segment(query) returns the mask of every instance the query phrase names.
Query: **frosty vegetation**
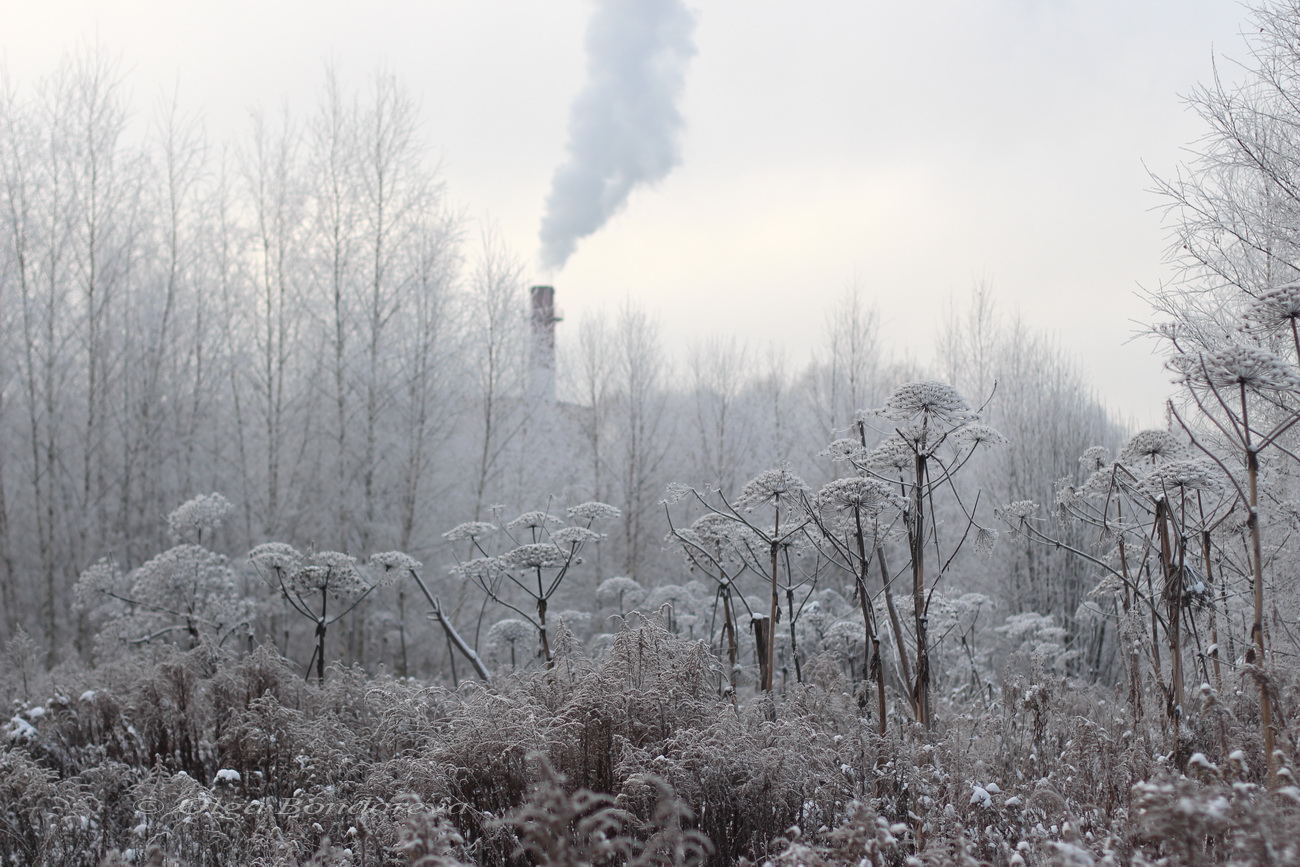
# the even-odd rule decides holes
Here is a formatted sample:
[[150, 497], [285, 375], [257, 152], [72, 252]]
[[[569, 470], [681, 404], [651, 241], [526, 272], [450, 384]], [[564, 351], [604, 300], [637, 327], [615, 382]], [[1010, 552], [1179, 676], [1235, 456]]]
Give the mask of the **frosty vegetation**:
[[412, 98], [386, 75], [353, 93], [329, 72], [314, 110], [255, 118], [244, 141], [214, 144], [180, 106], [131, 115], [117, 65], [84, 53], [32, 87], [0, 87], [0, 698], [0, 864], [673, 864], [1279, 864], [1299, 862], [1300, 569], [1300, 166], [1290, 140], [1300, 86], [1300, 5], [1291, 1], [1254, 12], [1247, 83], [1193, 94], [1208, 134], [1180, 175], [1155, 181], [1167, 210], [1179, 280], [1150, 294], [1173, 393], [1163, 429], [1126, 431], [1051, 340], [1003, 317], [983, 285], [936, 323], [937, 364], [927, 371], [893, 359], [863, 290], [828, 311], [824, 345], [806, 365], [720, 336], [670, 360], [652, 316], [632, 304], [572, 326], [555, 372], [538, 369], [522, 267], [490, 232], [472, 241], [431, 167]]

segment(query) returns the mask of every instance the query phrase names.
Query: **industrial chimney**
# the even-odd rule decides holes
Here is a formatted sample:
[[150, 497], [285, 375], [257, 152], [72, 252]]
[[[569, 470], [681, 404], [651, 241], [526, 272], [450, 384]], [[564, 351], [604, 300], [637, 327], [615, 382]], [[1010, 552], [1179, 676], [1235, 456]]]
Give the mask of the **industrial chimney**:
[[531, 375], [533, 388], [536, 395], [549, 402], [555, 401], [556, 353], [555, 324], [562, 320], [556, 313], [554, 299], [555, 291], [552, 286], [538, 285], [530, 288], [531, 301], [532, 358], [531, 363]]

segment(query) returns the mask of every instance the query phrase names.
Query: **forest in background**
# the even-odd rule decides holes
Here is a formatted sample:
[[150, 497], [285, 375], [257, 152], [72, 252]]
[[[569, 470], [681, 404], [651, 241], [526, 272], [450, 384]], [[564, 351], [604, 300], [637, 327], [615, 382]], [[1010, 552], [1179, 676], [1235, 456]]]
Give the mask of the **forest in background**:
[[174, 100], [134, 115], [116, 62], [91, 50], [31, 87], [0, 89], [0, 504], [0, 696], [11, 704], [0, 761], [0, 855], [12, 863], [1013, 863], [1285, 863], [1297, 857], [1296, 700], [1295, 479], [1300, 411], [1300, 310], [1296, 242], [1300, 4], [1261, 7], [1249, 81], [1190, 95], [1208, 130], [1182, 174], [1152, 181], [1168, 214], [1178, 280], [1151, 293], [1153, 325], [1174, 380], [1167, 430], [1127, 431], [1053, 342], [999, 312], [985, 285], [941, 317], [934, 370], [895, 357], [862, 286], [846, 290], [811, 361], [721, 335], [672, 359], [651, 311], [633, 303], [563, 326], [554, 356], [554, 309], [533, 304], [521, 262], [487, 229], [474, 238], [436, 173], [411, 95], [382, 73], [354, 92], [328, 70], [314, 109], [253, 117], [245, 140], [216, 144]]

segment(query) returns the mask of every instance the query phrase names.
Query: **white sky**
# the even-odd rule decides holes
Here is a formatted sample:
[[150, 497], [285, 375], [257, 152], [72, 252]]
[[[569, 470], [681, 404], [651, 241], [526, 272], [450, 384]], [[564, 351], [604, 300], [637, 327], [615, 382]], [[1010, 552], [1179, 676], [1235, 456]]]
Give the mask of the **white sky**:
[[[1002, 308], [1053, 334], [1077, 357], [1109, 404], [1140, 424], [1159, 424], [1166, 377], [1144, 342], [1123, 345], [1148, 310], [1136, 292], [1171, 276], [1162, 260], [1165, 238], [1145, 167], [1167, 174], [1203, 129], [1178, 96], [1210, 77], [1212, 52], [1242, 58], [1244, 8], [1226, 0], [937, 0], [913, 6], [893, 0], [695, 0], [697, 52], [687, 76], [682, 165], [657, 187], [634, 192], [626, 210], [586, 241], [560, 274], [534, 276], [557, 286], [557, 302], [571, 324], [585, 311], [633, 297], [657, 313], [674, 346], [714, 334], [739, 334], [760, 345], [777, 340], [800, 365], [822, 335], [826, 310], [855, 279], [880, 306], [887, 336], [898, 353], [925, 361], [944, 306], [982, 278], [991, 281]], [[211, 139], [235, 139], [247, 131], [247, 108], [287, 103], [304, 116], [313, 107], [327, 57], [354, 83], [385, 64], [419, 99], [451, 195], [477, 221], [498, 223], [508, 243], [529, 262], [536, 262], [537, 232], [552, 174], [562, 159], [570, 101], [584, 82], [583, 36], [590, 4], [581, 0], [164, 0], [0, 0], [0, 52], [20, 87], [51, 71], [63, 54], [95, 38], [122, 56], [138, 115], [146, 115], [158, 93], [178, 82], [183, 103], [203, 110]]]

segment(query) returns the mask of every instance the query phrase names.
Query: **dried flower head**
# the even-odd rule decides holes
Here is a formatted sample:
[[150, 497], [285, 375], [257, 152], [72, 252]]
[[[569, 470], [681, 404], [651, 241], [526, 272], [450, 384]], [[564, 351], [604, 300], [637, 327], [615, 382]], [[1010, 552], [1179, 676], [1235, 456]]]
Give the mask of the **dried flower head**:
[[977, 416], [957, 390], [946, 383], [933, 380], [926, 380], [903, 384], [892, 392], [880, 414], [895, 421], [910, 422], [936, 422], [955, 426], [975, 420]]
[[990, 446], [1008, 443], [1008, 439], [992, 427], [982, 424], [968, 424], [957, 431], [954, 437], [958, 444], [975, 446], [980, 445]]
[[568, 556], [557, 545], [550, 543], [533, 543], [520, 546], [504, 554], [500, 558], [501, 563], [508, 568], [523, 569], [554, 568], [562, 565], [568, 560]]
[[82, 572], [74, 588], [74, 605], [77, 610], [89, 610], [100, 603], [104, 594], [114, 591], [122, 582], [123, 575], [115, 562], [107, 558], [103, 558]]
[[1260, 333], [1271, 333], [1286, 328], [1293, 327], [1300, 316], [1300, 284], [1293, 284], [1268, 290], [1247, 307], [1243, 314], [1248, 329]]
[[604, 535], [585, 527], [577, 526], [567, 526], [556, 531], [550, 536], [554, 545], [579, 548], [589, 542], [598, 542], [603, 539]]
[[524, 512], [506, 525], [510, 530], [526, 529], [544, 529], [561, 526], [564, 522], [557, 517], [540, 510]]
[[504, 573], [504, 566], [497, 557], [480, 557], [463, 562], [451, 570], [452, 574], [469, 581], [473, 581], [486, 587], [490, 585]]
[[473, 540], [485, 537], [498, 530], [498, 526], [490, 522], [473, 521], [460, 524], [442, 535], [449, 541]]
[[295, 572], [303, 565], [303, 555], [291, 546], [286, 544], [273, 542], [260, 545], [249, 552], [248, 559], [254, 566], [263, 571], [276, 572], [285, 575]]
[[621, 576], [615, 576], [602, 581], [597, 588], [597, 598], [603, 600], [616, 599], [627, 594], [637, 594], [643, 591], [643, 586], [632, 578]]
[[489, 647], [498, 648], [534, 638], [537, 634], [536, 630], [529, 624], [522, 620], [515, 618], [507, 618], [495, 623], [487, 632], [487, 643]]
[[301, 568], [287, 577], [286, 584], [290, 589], [300, 593], [316, 593], [325, 592], [335, 597], [344, 597], [364, 593], [372, 587], [358, 570], [356, 558], [341, 552], [325, 551], [309, 555]]
[[1157, 429], [1143, 430], [1131, 438], [1121, 451], [1118, 458], [1120, 464], [1131, 467], [1143, 463], [1152, 464], [1185, 458], [1188, 453], [1187, 447], [1170, 432]]
[[996, 512], [1001, 517], [1010, 523], [1018, 523], [1025, 520], [1038, 509], [1038, 504], [1029, 500], [1022, 500], [1009, 503]]
[[843, 462], [847, 461], [858, 462], [865, 458], [867, 450], [858, 440], [850, 438], [842, 438], [832, 441], [819, 455], [823, 457], [828, 457], [833, 462]]
[[369, 565], [373, 571], [377, 573], [382, 583], [389, 584], [401, 579], [411, 573], [417, 572], [423, 564], [403, 552], [395, 551], [390, 551], [373, 554], [369, 559]]
[[794, 473], [788, 464], [783, 462], [778, 467], [765, 471], [745, 485], [737, 502], [737, 506], [752, 507], [760, 505], [790, 503], [809, 491], [808, 485]]
[[882, 472], [906, 470], [914, 466], [916, 454], [910, 442], [904, 437], [889, 436], [861, 458], [861, 466], [866, 469]]
[[1113, 464], [1102, 467], [1095, 471], [1078, 489], [1078, 493], [1083, 496], [1108, 496], [1116, 486], [1116, 477]]
[[1058, 480], [1055, 489], [1055, 494], [1054, 501], [1057, 508], [1066, 509], [1075, 505], [1080, 498], [1081, 492], [1067, 478]]
[[621, 517], [621, 510], [613, 506], [600, 502], [591, 501], [570, 507], [567, 511], [568, 518], [572, 521], [592, 522], [598, 520], [613, 520]]
[[173, 535], [178, 539], [199, 542], [203, 534], [213, 532], [219, 528], [224, 519], [234, 508], [230, 501], [218, 492], [194, 497], [170, 513], [167, 518], [168, 525]]
[[1200, 492], [1215, 494], [1223, 489], [1223, 481], [1218, 467], [1208, 461], [1201, 459], [1184, 459], [1167, 462], [1155, 469], [1142, 480], [1141, 487], [1149, 496], [1158, 497], [1172, 494], [1182, 494]]
[[1168, 322], [1157, 323], [1152, 326], [1152, 331], [1155, 335], [1176, 343], [1185, 329], [1181, 323], [1174, 321], [1166, 321]]
[[857, 477], [850, 477], [832, 481], [821, 488], [815, 500], [818, 509], [828, 512], [847, 513], [856, 512], [866, 517], [875, 517], [887, 510], [903, 508], [902, 499], [886, 484], [876, 479]]
[[1084, 473], [1090, 475], [1108, 465], [1110, 461], [1110, 452], [1105, 446], [1094, 446], [1087, 449], [1079, 459], [1080, 467]]
[[1292, 365], [1273, 353], [1257, 347], [1237, 345], [1206, 354], [1177, 356], [1168, 363], [1179, 375], [1178, 382], [1189, 385], [1208, 385], [1216, 387], [1237, 386], [1257, 391], [1300, 391], [1300, 375]]
[[680, 501], [692, 493], [694, 489], [687, 485], [677, 482], [672, 482], [667, 485], [665, 493], [665, 498], [659, 503], [662, 505], [671, 505]]
[[977, 528], [973, 544], [976, 552], [985, 556], [991, 557], [994, 552], [1000, 535], [998, 530], [992, 528], [978, 527]]

